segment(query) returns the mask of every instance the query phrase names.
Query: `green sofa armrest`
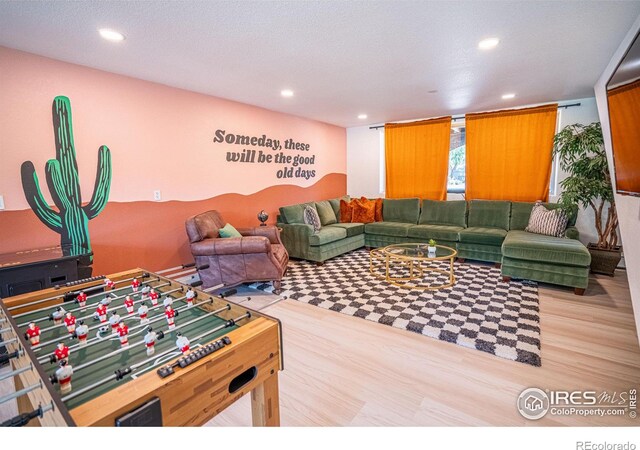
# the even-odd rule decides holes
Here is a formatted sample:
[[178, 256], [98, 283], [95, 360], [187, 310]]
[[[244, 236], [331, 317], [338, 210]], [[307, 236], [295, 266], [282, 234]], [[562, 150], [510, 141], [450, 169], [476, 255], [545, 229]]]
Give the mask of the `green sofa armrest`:
[[565, 237], [572, 239], [578, 240], [580, 235], [579, 231], [578, 230], [575, 226], [569, 226], [565, 231]]
[[306, 224], [289, 224], [279, 223], [276, 225], [282, 229], [280, 235], [282, 242], [290, 256], [306, 259], [309, 251], [309, 238], [314, 232], [313, 226]]

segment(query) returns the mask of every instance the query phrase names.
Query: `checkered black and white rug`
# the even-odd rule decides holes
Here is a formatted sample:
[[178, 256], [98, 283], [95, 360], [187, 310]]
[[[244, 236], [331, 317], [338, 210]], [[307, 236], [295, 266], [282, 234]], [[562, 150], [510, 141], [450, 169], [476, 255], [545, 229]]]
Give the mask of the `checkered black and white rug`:
[[[283, 294], [289, 298], [334, 311], [391, 326], [493, 354], [500, 357], [536, 366], [541, 366], [540, 347], [539, 303], [536, 283], [523, 281], [501, 282], [500, 268], [464, 263], [455, 263], [456, 282], [453, 287], [430, 291], [400, 288], [372, 276], [369, 270], [369, 253], [362, 249], [328, 260], [322, 267], [306, 261], [291, 261], [283, 283]], [[271, 291], [271, 285], [256, 283], [251, 286], [266, 291]]]

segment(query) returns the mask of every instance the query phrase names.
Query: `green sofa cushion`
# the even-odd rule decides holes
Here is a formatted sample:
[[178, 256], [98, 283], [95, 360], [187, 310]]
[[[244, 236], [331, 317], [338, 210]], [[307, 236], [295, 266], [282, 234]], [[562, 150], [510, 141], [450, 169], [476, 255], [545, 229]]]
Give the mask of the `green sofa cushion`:
[[340, 200], [344, 200], [349, 203], [351, 199], [349, 195], [346, 195], [341, 197], [333, 199], [328, 200], [331, 205], [332, 208], [337, 219], [337, 222], [339, 222], [340, 214]]
[[482, 227], [470, 227], [459, 232], [459, 242], [491, 245], [500, 246], [503, 242], [507, 234], [506, 230], [500, 228]]
[[446, 225], [451, 225], [461, 227], [466, 227], [466, 201], [462, 200], [450, 201], [445, 201], [423, 200], [419, 224]]
[[365, 233], [368, 234], [389, 236], [398, 237], [407, 237], [408, 230], [413, 226], [416, 225], [408, 223], [391, 222], [385, 221], [383, 222], [377, 222], [369, 223], [365, 224]]
[[337, 227], [345, 229], [348, 237], [359, 235], [364, 233], [365, 228], [363, 223], [337, 223], [328, 226], [331, 227]]
[[[532, 202], [512, 202], [510, 224], [509, 230], [523, 230], [527, 227], [532, 208], [536, 204]], [[576, 226], [575, 225], [577, 218], [577, 207], [570, 215], [569, 213], [568, 227]], [[559, 208], [558, 203], [542, 203], [548, 209], [554, 209]]]
[[337, 223], [337, 218], [335, 213], [329, 201], [325, 200], [326, 201], [316, 202], [315, 204], [322, 226], [324, 226]]
[[334, 242], [347, 237], [347, 233], [344, 228], [334, 227], [322, 227], [318, 232], [313, 234], [314, 235], [309, 236], [309, 244], [312, 246], [318, 246]]
[[420, 198], [411, 198], [407, 199], [383, 199], [383, 220], [386, 222], [395, 222], [417, 224], [420, 212]]
[[508, 231], [510, 218], [511, 202], [507, 201], [479, 200], [473, 200], [469, 202], [468, 227], [477, 227], [500, 228]]
[[311, 206], [315, 209], [315, 202], [308, 202], [310, 203], [305, 203], [280, 207], [280, 215], [285, 219], [286, 223], [291, 224], [300, 224], [304, 223], [304, 208], [307, 206]]
[[590, 266], [591, 258], [589, 251], [580, 241], [574, 239], [554, 237], [515, 230], [508, 232], [507, 236], [502, 246], [502, 252], [505, 257], [516, 259], [566, 265], [585, 267]]
[[411, 227], [408, 231], [408, 237], [414, 237], [422, 239], [434, 239], [437, 241], [442, 240], [454, 242], [458, 242], [458, 235], [460, 231], [464, 230], [464, 228], [460, 226], [440, 225], [418, 225]]

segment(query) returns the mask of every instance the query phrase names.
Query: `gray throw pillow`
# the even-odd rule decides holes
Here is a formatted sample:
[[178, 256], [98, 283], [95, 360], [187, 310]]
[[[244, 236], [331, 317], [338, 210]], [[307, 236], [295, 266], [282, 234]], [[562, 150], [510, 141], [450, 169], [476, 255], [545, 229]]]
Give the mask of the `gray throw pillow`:
[[321, 223], [320, 218], [316, 209], [310, 206], [306, 206], [304, 209], [304, 220], [305, 224], [312, 225], [314, 229], [314, 232], [318, 232], [322, 227]]
[[525, 231], [537, 234], [559, 237], [564, 237], [568, 221], [568, 215], [561, 209], [548, 210], [545, 206], [538, 202], [534, 206], [532, 209], [528, 224]]

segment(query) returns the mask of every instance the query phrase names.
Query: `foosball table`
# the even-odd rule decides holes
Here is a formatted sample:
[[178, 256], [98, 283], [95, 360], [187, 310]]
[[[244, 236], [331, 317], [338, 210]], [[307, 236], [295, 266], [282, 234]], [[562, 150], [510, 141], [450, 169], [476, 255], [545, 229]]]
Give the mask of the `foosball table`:
[[13, 377], [16, 391], [0, 398], [0, 404], [16, 398], [19, 415], [3, 424], [18, 426], [28, 423], [49, 426], [189, 426], [202, 425], [247, 393], [251, 393], [252, 419], [255, 426], [279, 426], [278, 372], [283, 369], [281, 327], [278, 320], [230, 301], [224, 294], [215, 295], [143, 269], [135, 269], [0, 300], [0, 342], [8, 348], [8, 354], [1, 356], [12, 364], [9, 371], [0, 372], [0, 380]]

